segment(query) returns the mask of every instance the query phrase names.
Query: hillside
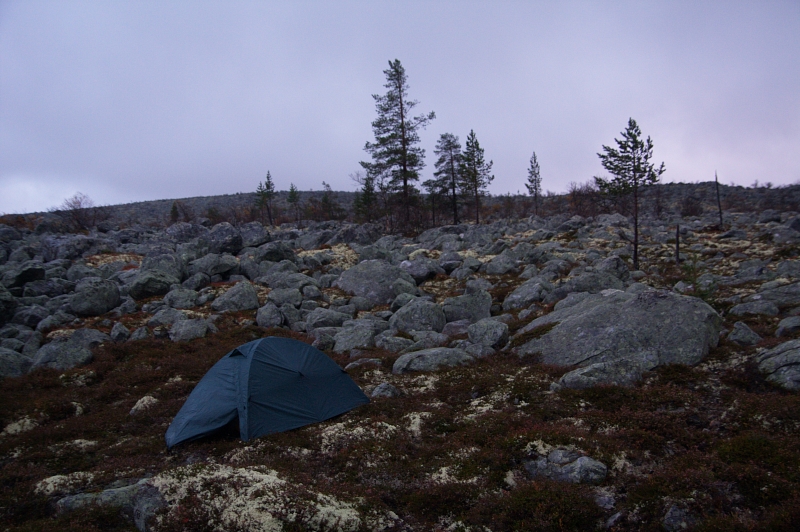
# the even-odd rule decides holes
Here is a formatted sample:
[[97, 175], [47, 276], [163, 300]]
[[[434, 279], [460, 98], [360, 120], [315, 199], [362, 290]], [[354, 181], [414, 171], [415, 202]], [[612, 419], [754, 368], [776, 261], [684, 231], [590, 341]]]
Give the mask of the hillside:
[[[181, 222], [162, 230], [138, 226], [72, 235], [1, 226], [0, 357], [0, 520], [5, 530], [494, 530], [797, 530], [800, 525], [800, 260], [800, 220], [793, 211], [727, 212], [722, 230], [711, 208], [705, 215], [643, 219], [640, 270], [631, 268], [631, 221], [620, 215], [533, 217], [433, 228], [413, 237], [383, 234], [381, 225], [322, 222], [303, 227], [266, 228], [259, 223], [207, 227]], [[341, 366], [372, 401], [327, 421], [242, 442], [234, 428], [166, 450], [164, 432], [196, 384], [215, 362], [238, 345], [266, 336], [284, 336], [315, 345]], [[676, 227], [680, 227], [681, 264], [675, 262]]]

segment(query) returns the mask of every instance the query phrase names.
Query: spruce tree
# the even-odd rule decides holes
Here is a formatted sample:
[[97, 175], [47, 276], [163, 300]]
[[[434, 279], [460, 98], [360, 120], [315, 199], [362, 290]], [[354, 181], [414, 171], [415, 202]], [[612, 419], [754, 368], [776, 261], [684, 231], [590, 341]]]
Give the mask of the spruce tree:
[[450, 201], [453, 214], [453, 223], [458, 225], [458, 187], [459, 177], [458, 170], [460, 166], [462, 157], [461, 150], [461, 146], [458, 137], [450, 133], [442, 133], [433, 152], [439, 157], [435, 164], [436, 170], [433, 175], [439, 180], [440, 188], [444, 190]]
[[291, 183], [288, 194], [287, 201], [291, 207], [295, 215], [295, 222], [299, 222], [299, 205], [300, 199], [298, 190], [293, 183]]
[[269, 224], [274, 226], [273, 221], [271, 208], [272, 206], [272, 201], [275, 196], [275, 187], [269, 171], [268, 170], [264, 183], [259, 183], [256, 192], [257, 197], [256, 202], [257, 207], [262, 211], [266, 209], [268, 216]]
[[405, 71], [399, 60], [389, 61], [389, 68], [385, 70], [387, 94], [383, 95], [373, 95], [378, 116], [372, 123], [375, 143], [367, 142], [364, 148], [372, 157], [372, 162], [360, 162], [368, 175], [380, 183], [379, 176], [388, 176], [394, 189], [402, 192], [402, 203], [405, 214], [405, 225], [409, 225], [411, 216], [410, 210], [413, 182], [419, 180], [419, 173], [424, 166], [424, 150], [418, 146], [420, 141], [418, 130], [425, 127], [435, 116], [434, 112], [412, 118], [411, 111], [419, 102], [409, 99], [408, 93], [409, 88]]
[[530, 165], [528, 171], [528, 176], [526, 186], [530, 196], [532, 196], [534, 201], [534, 214], [538, 215], [538, 206], [541, 195], [541, 184], [540, 167], [535, 153], [534, 151], [530, 161]]
[[604, 153], [597, 153], [603, 166], [613, 177], [609, 179], [595, 177], [595, 182], [602, 194], [616, 196], [633, 195], [634, 238], [633, 243], [633, 268], [639, 270], [638, 244], [639, 188], [656, 184], [665, 170], [664, 162], [657, 168], [649, 162], [652, 157], [653, 145], [649, 135], [645, 141], [641, 139], [641, 130], [634, 119], [630, 118], [625, 131], [621, 132], [622, 139], [615, 139], [618, 148], [612, 148], [606, 145], [602, 146]]
[[462, 155], [459, 171], [459, 187], [464, 195], [474, 200], [476, 225], [480, 223], [480, 197], [486, 193], [486, 189], [494, 178], [491, 174], [491, 169], [493, 165], [493, 161], [485, 162], [484, 151], [480, 146], [473, 129], [471, 130], [466, 142], [464, 151]]

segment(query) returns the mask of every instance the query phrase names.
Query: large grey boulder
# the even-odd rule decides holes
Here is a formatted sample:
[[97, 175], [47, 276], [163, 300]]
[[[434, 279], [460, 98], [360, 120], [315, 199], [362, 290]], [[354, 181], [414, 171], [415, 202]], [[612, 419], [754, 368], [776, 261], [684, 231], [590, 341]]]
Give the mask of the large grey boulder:
[[475, 292], [451, 298], [445, 299], [442, 304], [442, 309], [448, 323], [456, 321], [467, 320], [472, 323], [491, 316], [492, 297], [486, 290], [479, 290]]
[[542, 456], [535, 460], [530, 460], [523, 463], [525, 468], [532, 477], [542, 477], [564, 482], [575, 483], [598, 484], [605, 480], [607, 473], [607, 465], [577, 452], [565, 449], [554, 449], [546, 457]]
[[649, 371], [658, 366], [658, 355], [653, 351], [645, 351], [635, 355], [608, 361], [597, 362], [572, 370], [561, 377], [558, 384], [566, 388], [579, 389], [584, 389], [600, 385], [632, 386], [638, 382], [645, 371]]
[[319, 282], [312, 277], [301, 273], [291, 273], [287, 274], [281, 273], [275, 273], [270, 275], [258, 278], [256, 281], [261, 284], [265, 284], [273, 289], [288, 289], [292, 288], [302, 291], [305, 287], [310, 286], [319, 287]]
[[781, 309], [800, 305], [800, 282], [790, 284], [763, 290], [749, 296], [745, 298], [745, 302], [767, 301], [772, 303], [776, 306]]
[[776, 337], [780, 337], [789, 336], [794, 334], [800, 331], [800, 316], [790, 316], [785, 318], [779, 322], [778, 327], [775, 334]]
[[759, 370], [766, 375], [767, 380], [789, 390], [800, 390], [800, 340], [793, 340], [781, 344], [774, 348], [766, 351], [760, 354], [757, 359], [759, 364]]
[[238, 267], [239, 262], [233, 255], [227, 254], [223, 254], [209, 253], [197, 259], [193, 260], [189, 263], [189, 275], [193, 276], [199, 273], [205, 274], [209, 276], [218, 275], [223, 275], [228, 274]]
[[613, 256], [599, 260], [594, 266], [594, 270], [597, 272], [610, 274], [622, 281], [628, 281], [631, 277], [629, 269], [624, 260], [618, 256]]
[[349, 352], [353, 349], [364, 349], [374, 347], [376, 335], [388, 329], [388, 323], [382, 320], [368, 319], [357, 319], [344, 322], [342, 328], [334, 337], [335, 344], [333, 350], [337, 353]]
[[31, 358], [14, 350], [3, 347], [0, 350], [0, 377], [17, 377], [26, 374], [30, 368], [33, 362]]
[[607, 289], [615, 289], [620, 290], [624, 288], [624, 283], [617, 277], [609, 273], [601, 272], [587, 272], [576, 276], [568, 278], [566, 282], [557, 287], [546, 295], [543, 300], [546, 304], [554, 303], [566, 297], [571, 293], [580, 292], [586, 292], [594, 294]]
[[418, 256], [412, 260], [406, 260], [401, 262], [399, 267], [411, 276], [418, 285], [434, 277], [438, 274], [444, 274], [445, 272], [437, 262], [425, 256]]
[[267, 296], [267, 300], [272, 302], [279, 307], [285, 304], [290, 304], [296, 307], [300, 306], [303, 300], [303, 296], [299, 289], [293, 288], [282, 288], [278, 289], [273, 289]]
[[168, 293], [173, 285], [179, 283], [179, 279], [164, 272], [158, 271], [140, 271], [133, 281], [128, 287], [128, 294], [136, 300], [139, 300], [154, 296], [162, 296]]
[[541, 302], [553, 288], [551, 284], [545, 280], [537, 276], [524, 283], [507, 295], [503, 302], [503, 308], [506, 312], [530, 307], [534, 303]]
[[169, 307], [176, 309], [189, 309], [196, 306], [199, 295], [197, 291], [185, 288], [180, 288], [169, 291], [165, 296], [163, 302]]
[[114, 282], [95, 277], [90, 277], [82, 280], [77, 283], [74, 293], [70, 300], [70, 305], [74, 313], [79, 316], [96, 316], [104, 314], [118, 306], [121, 301], [119, 286]]
[[368, 299], [373, 306], [389, 304], [397, 295], [392, 288], [392, 283], [399, 278], [415, 286], [416, 282], [412, 276], [398, 267], [381, 260], [367, 260], [360, 263], [343, 272], [333, 286], [337, 287], [349, 293]]
[[111, 341], [110, 337], [100, 331], [92, 329], [78, 329], [68, 338], [59, 338], [41, 347], [34, 356], [31, 370], [42, 367], [60, 370], [64, 370], [89, 363], [93, 357], [91, 349], [104, 342]]
[[211, 305], [212, 309], [217, 312], [226, 311], [238, 311], [255, 309], [259, 307], [258, 293], [253, 285], [247, 281], [240, 281], [222, 295], [214, 300]]
[[757, 316], [761, 315], [772, 316], [777, 316], [779, 312], [779, 309], [777, 305], [771, 301], [765, 300], [754, 300], [736, 305], [729, 310], [730, 315], [741, 317], [742, 316]]
[[259, 262], [263, 261], [280, 262], [284, 260], [288, 260], [296, 263], [297, 257], [293, 249], [285, 243], [277, 241], [279, 242], [271, 242], [262, 245], [257, 248], [256, 260]]
[[208, 233], [208, 229], [198, 224], [193, 224], [185, 222], [176, 222], [168, 227], [165, 231], [166, 235], [178, 243], [185, 243], [195, 238]]
[[236, 254], [243, 248], [243, 240], [240, 231], [227, 222], [222, 222], [212, 227], [211, 230], [200, 238], [207, 243], [211, 253], [226, 253]]
[[432, 330], [440, 333], [446, 324], [446, 318], [444, 312], [440, 306], [435, 303], [421, 298], [418, 298], [409, 302], [402, 307], [390, 318], [389, 323], [390, 327], [403, 332]]
[[[715, 311], [700, 299], [664, 291], [650, 290], [637, 294], [611, 290], [589, 295], [570, 306], [563, 307], [533, 321], [517, 333], [517, 338], [533, 337], [514, 350], [520, 355], [537, 355], [541, 362], [554, 365], [587, 367], [596, 364], [620, 363], [623, 368], [650, 367], [654, 356], [656, 365], [671, 364], [696, 364], [706, 356], [710, 348], [718, 344], [721, 319]], [[593, 369], [593, 378], [600, 378], [604, 372], [614, 374], [615, 366], [599, 366]]]
[[208, 331], [208, 323], [203, 319], [188, 319], [175, 322], [170, 329], [169, 334], [170, 339], [174, 342], [189, 341], [195, 339], [204, 337]]
[[503, 275], [517, 268], [517, 261], [514, 253], [510, 250], [506, 250], [492, 259], [481, 268], [489, 275]]
[[169, 252], [167, 253], [160, 253], [148, 256], [143, 259], [140, 268], [141, 271], [159, 271], [167, 274], [181, 281], [186, 275], [186, 268], [184, 263], [176, 253]]
[[273, 302], [267, 301], [264, 306], [260, 307], [257, 312], [256, 319], [258, 326], [266, 328], [278, 327], [282, 325], [284, 320], [283, 315], [277, 306]]
[[25, 327], [36, 328], [39, 323], [50, 315], [50, 311], [46, 308], [40, 305], [28, 305], [30, 306], [18, 307], [11, 321], [12, 323], [27, 326]]
[[494, 348], [501, 348], [508, 342], [509, 336], [508, 324], [489, 318], [485, 318], [469, 326], [468, 331], [469, 341], [475, 344], [479, 344]]
[[185, 313], [177, 309], [167, 307], [160, 310], [154, 314], [147, 324], [151, 327], [170, 326], [179, 321], [182, 321], [188, 319]]
[[463, 350], [454, 348], [438, 347], [405, 354], [400, 356], [394, 364], [392, 372], [395, 374], [400, 374], [419, 371], [433, 371], [442, 367], [451, 367], [469, 364], [476, 359]]
[[269, 232], [267, 230], [260, 222], [255, 221], [244, 224], [238, 228], [242, 239], [242, 247], [256, 247], [261, 245], [270, 241], [271, 237]]
[[353, 319], [350, 315], [342, 313], [330, 309], [318, 308], [310, 312], [306, 318], [306, 330], [310, 335], [316, 329], [323, 327], [340, 327], [347, 321]]
[[733, 330], [727, 335], [727, 340], [745, 346], [755, 345], [763, 339], [758, 334], [753, 331], [743, 322], [738, 321], [734, 323]]

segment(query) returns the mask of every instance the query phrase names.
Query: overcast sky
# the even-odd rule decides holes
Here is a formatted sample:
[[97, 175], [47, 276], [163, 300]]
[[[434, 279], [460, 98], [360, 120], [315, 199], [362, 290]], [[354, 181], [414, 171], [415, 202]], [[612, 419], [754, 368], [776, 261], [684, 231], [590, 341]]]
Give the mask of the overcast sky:
[[269, 169], [278, 189], [320, 189], [323, 180], [339, 191], [357, 188], [347, 176], [360, 168], [365, 141], [374, 140], [370, 123], [376, 116], [372, 94], [383, 93], [388, 60], [399, 59], [405, 67], [418, 114], [434, 110], [438, 116], [420, 136], [427, 156], [423, 180], [433, 173], [435, 143], [441, 133], [455, 133], [463, 143], [472, 128], [494, 167], [493, 194], [523, 191], [530, 154], [537, 152], [545, 189], [565, 192], [570, 182], [582, 182], [604, 173], [596, 153], [619, 137], [630, 116], [654, 142], [654, 159], [667, 165], [662, 181], [709, 181], [717, 170], [722, 183], [800, 183], [800, 1], [609, 1], [605, 2], [329, 1], [220, 2], [0, 0], [0, 213], [44, 211], [80, 190], [99, 204], [253, 191]]

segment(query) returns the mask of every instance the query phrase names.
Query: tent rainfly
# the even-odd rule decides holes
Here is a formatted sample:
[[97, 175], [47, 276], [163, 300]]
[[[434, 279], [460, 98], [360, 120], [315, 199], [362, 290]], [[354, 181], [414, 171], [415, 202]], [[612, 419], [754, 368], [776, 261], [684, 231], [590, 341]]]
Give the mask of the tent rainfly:
[[166, 447], [171, 448], [179, 443], [203, 437], [220, 429], [238, 418], [240, 436], [243, 441], [270, 433], [285, 431], [328, 419], [348, 411], [359, 405], [369, 403], [369, 399], [344, 371], [332, 360], [314, 347], [293, 339], [274, 337], [267, 337], [241, 345], [227, 354], [212, 367], [196, 386], [166, 432]]

